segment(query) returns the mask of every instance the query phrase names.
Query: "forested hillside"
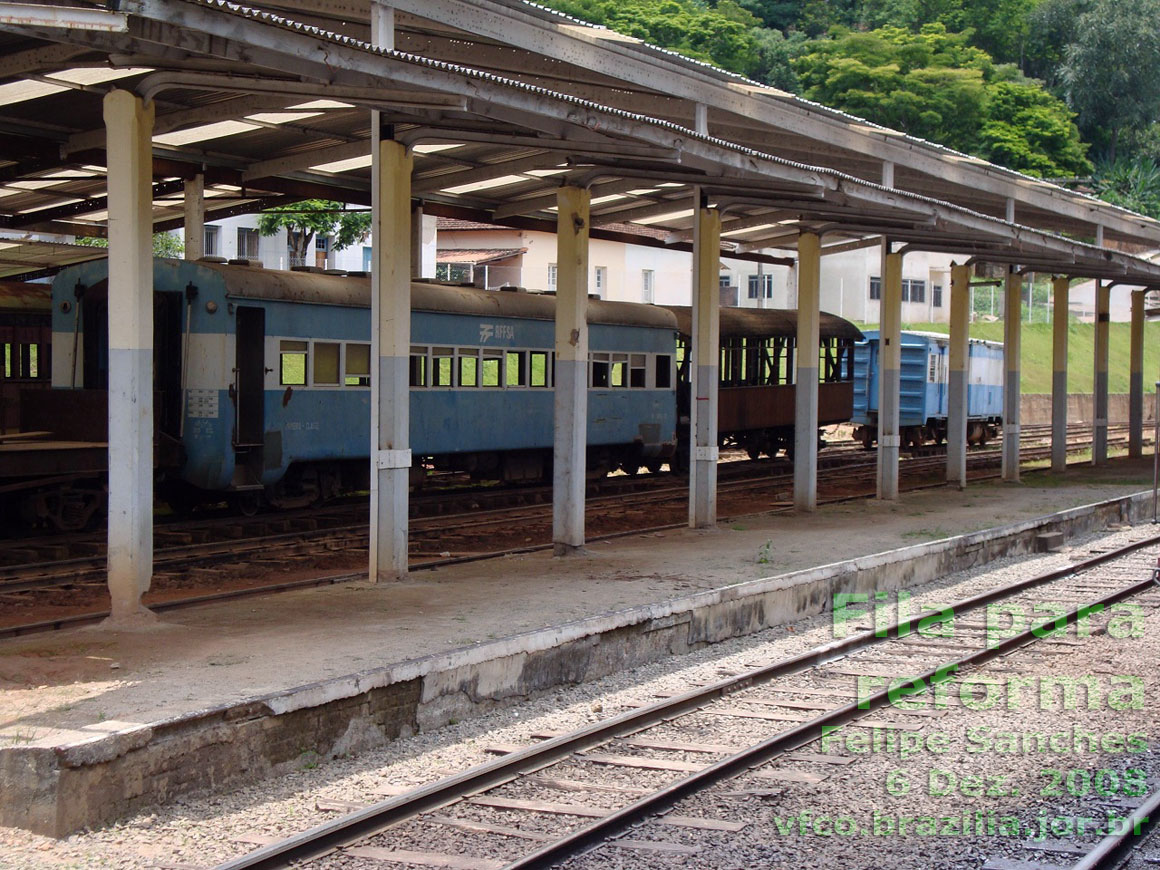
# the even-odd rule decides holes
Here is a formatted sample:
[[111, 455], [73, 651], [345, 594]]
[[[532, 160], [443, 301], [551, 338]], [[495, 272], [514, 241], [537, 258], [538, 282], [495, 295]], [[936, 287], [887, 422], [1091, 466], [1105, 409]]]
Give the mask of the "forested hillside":
[[1079, 187], [1125, 206], [1160, 218], [1160, 0], [544, 0], [549, 6], [859, 116], [1032, 175]]

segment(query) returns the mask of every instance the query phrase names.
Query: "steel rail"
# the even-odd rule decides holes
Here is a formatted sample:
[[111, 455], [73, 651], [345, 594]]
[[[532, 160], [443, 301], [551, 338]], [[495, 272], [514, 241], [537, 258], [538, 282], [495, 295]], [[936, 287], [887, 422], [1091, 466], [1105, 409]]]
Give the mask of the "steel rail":
[[[1028, 578], [898, 622], [886, 628], [859, 633], [775, 663], [585, 727], [516, 752], [397, 797], [391, 798], [218, 865], [214, 870], [271, 870], [318, 858], [409, 819], [548, 766], [575, 753], [637, 731], [671, 717], [698, 709], [711, 701], [782, 676], [801, 672], [886, 640], [909, 635], [913, 627], [933, 625], [1017, 593], [1083, 572], [1160, 542], [1159, 534], [1058, 570]], [[885, 690], [851, 704], [781, 733], [748, 750], [714, 764], [646, 798], [636, 802], [508, 866], [508, 870], [549, 866], [672, 804], [683, 797], [764, 760], [770, 755], [808, 743], [820, 736], [823, 725], [838, 724], [884, 706], [893, 695]], [[1152, 585], [1152, 578], [1117, 591], [1091, 604], [1042, 623], [999, 644], [913, 678], [912, 685], [937, 677], [944, 678], [960, 665], [997, 657], [1033, 638], [1032, 632], [1051, 625], [1065, 627], [1097, 604], [1118, 601]]]
[[1134, 850], [1138, 843], [1160, 824], [1160, 790], [1151, 794], [1127, 819], [1122, 820], [1120, 830], [1108, 834], [1096, 845], [1094, 849], [1072, 866], [1071, 870], [1112, 870], [1121, 866]]

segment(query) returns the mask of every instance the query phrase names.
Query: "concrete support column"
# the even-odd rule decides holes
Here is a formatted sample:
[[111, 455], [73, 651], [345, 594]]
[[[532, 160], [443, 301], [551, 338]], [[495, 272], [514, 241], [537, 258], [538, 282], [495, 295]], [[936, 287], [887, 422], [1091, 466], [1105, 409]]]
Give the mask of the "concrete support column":
[[1022, 276], [1011, 270], [1006, 277], [1004, 304], [1004, 398], [1002, 464], [1002, 479], [1009, 482], [1019, 482], [1020, 414], [1021, 385], [1020, 380], [1021, 330], [1022, 304]]
[[1067, 419], [1068, 322], [1069, 318], [1069, 297], [1070, 279], [1065, 276], [1056, 276], [1053, 280], [1053, 368], [1052, 391], [1052, 472], [1062, 473], [1066, 470], [1067, 458], [1066, 441]]
[[409, 441], [410, 412], [409, 363], [411, 322], [410, 193], [413, 157], [405, 147], [375, 125], [372, 144], [372, 354], [377, 363], [372, 380], [370, 575], [373, 583], [401, 578], [408, 573], [409, 482], [412, 459]]
[[204, 174], [199, 173], [184, 182], [184, 257], [188, 260], [197, 260], [204, 256], [205, 221], [204, 194]]
[[423, 219], [424, 212], [422, 201], [413, 205], [411, 212], [410, 254], [411, 274], [414, 278], [423, 278], [423, 236], [424, 232]]
[[803, 511], [814, 511], [817, 506], [819, 345], [821, 248], [819, 234], [801, 233], [798, 239], [798, 315], [795, 360], [794, 494], [795, 509]]
[[947, 465], [947, 481], [963, 490], [966, 486], [967, 420], [967, 389], [969, 369], [969, 330], [971, 290], [970, 283], [970, 267], [963, 265], [952, 265], [952, 280], [951, 285], [948, 398]]
[[708, 108], [707, 104], [701, 103], [695, 103], [694, 130], [703, 135], [708, 135]]
[[1110, 284], [1097, 280], [1096, 285], [1096, 317], [1094, 351], [1092, 465], [1101, 465], [1106, 463], [1108, 455], [1107, 435], [1108, 417], [1109, 325], [1110, 315]]
[[589, 342], [587, 325], [590, 221], [589, 214], [590, 192], [584, 188], [563, 185], [557, 193], [557, 288], [555, 322], [554, 433], [553, 470], [553, 538], [555, 555], [562, 556], [579, 550], [585, 543], [586, 457], [588, 403], [587, 399]]
[[126, 90], [114, 90], [105, 96], [103, 109], [108, 141], [108, 235], [109, 239], [108, 340], [109, 389], [108, 394], [108, 582], [111, 599], [111, 622], [127, 622], [148, 615], [140, 600], [150, 586], [153, 564], [153, 276], [152, 253], [152, 134], [155, 108]]
[[720, 351], [719, 287], [721, 218], [718, 210], [708, 208], [698, 192], [694, 232], [694, 279], [692, 312], [691, 381], [691, 452], [689, 525], [693, 528], [708, 528], [714, 526], [717, 518], [718, 405]]
[[1143, 455], [1143, 430], [1144, 408], [1143, 371], [1145, 304], [1146, 290], [1132, 291], [1131, 304], [1130, 349], [1129, 435], [1129, 457], [1138, 458]]
[[903, 255], [899, 253], [885, 253], [883, 267], [878, 365], [878, 498], [895, 501], [899, 496], [900, 408], [901, 327], [901, 308]]

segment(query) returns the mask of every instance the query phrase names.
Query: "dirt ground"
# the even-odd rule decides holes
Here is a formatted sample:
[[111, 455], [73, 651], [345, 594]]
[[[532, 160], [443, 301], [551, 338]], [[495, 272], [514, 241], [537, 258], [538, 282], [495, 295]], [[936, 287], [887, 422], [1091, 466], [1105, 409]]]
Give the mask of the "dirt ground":
[[1018, 521], [1151, 488], [1151, 457], [1143, 461], [1113, 460], [1107, 467], [1069, 470], [1066, 476], [1028, 475], [1022, 484], [979, 483], [962, 492], [944, 488], [906, 493], [899, 502], [858, 501], [825, 506], [813, 515], [752, 516], [725, 522], [710, 531], [677, 530], [593, 543], [585, 554], [561, 559], [537, 553], [414, 573], [405, 581], [375, 586], [363, 581], [174, 611], [144, 629], [123, 632], [96, 626], [0, 642], [0, 744], [65, 737], [65, 731], [104, 722], [106, 727], [145, 722], [599, 614]]

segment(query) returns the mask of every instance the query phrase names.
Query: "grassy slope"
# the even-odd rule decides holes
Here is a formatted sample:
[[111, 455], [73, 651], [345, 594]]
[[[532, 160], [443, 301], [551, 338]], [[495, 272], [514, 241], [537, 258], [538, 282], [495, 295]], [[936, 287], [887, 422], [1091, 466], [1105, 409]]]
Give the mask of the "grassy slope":
[[[1021, 385], [1023, 393], [1050, 393], [1052, 376], [1052, 324], [1023, 324], [1021, 362]], [[1092, 324], [1072, 323], [1069, 327], [1068, 352], [1069, 392], [1091, 393], [1093, 378], [1093, 342], [1094, 328]], [[1109, 388], [1110, 393], [1127, 393], [1129, 389], [1129, 323], [1110, 323]], [[1160, 322], [1145, 323], [1144, 383], [1146, 392], [1153, 390], [1160, 373]], [[1003, 340], [1003, 322], [971, 324], [971, 337], [997, 341]], [[949, 329], [948, 324], [906, 324], [903, 328], [946, 333]], [[878, 328], [876, 323], [865, 328]]]

